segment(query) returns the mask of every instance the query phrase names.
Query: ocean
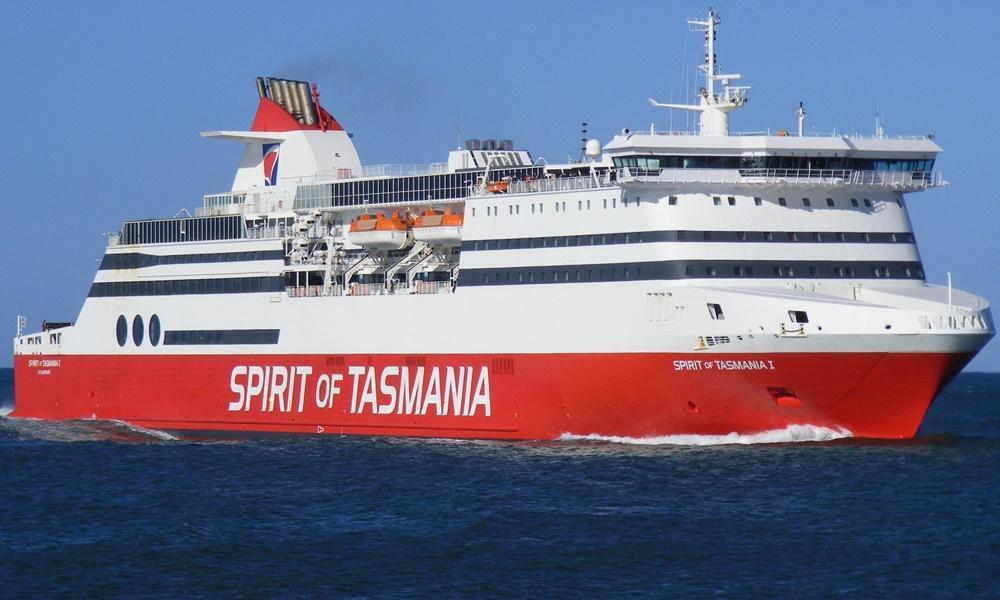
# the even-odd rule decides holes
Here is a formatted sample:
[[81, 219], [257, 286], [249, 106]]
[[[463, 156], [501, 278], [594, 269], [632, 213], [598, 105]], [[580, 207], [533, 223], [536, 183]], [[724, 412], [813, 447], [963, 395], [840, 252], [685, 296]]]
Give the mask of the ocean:
[[[792, 443], [792, 436], [611, 442], [595, 440], [511, 443], [348, 437], [188, 442], [110, 422], [49, 423], [0, 419], [0, 597], [188, 597], [407, 596], [484, 597], [758, 596], [788, 593], [812, 596], [1000, 597], [1000, 374], [962, 374], [933, 405], [916, 440], [894, 442], [845, 439]], [[11, 372], [0, 370], [0, 405], [11, 398]]]

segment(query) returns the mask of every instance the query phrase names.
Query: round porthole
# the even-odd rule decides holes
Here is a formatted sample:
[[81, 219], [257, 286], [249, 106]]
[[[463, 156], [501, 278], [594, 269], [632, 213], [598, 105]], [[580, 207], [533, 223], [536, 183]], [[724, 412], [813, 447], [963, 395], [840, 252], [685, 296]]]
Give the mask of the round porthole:
[[132, 327], [132, 335], [135, 346], [141, 346], [144, 336], [144, 325], [142, 317], [140, 315], [136, 315], [133, 320]]
[[150, 319], [149, 326], [149, 339], [152, 346], [157, 346], [160, 340], [161, 330], [160, 321], [157, 314], [153, 314]]
[[128, 326], [127, 321], [124, 315], [120, 315], [117, 321], [116, 328], [117, 343], [120, 347], [124, 347], [126, 343], [128, 334]]

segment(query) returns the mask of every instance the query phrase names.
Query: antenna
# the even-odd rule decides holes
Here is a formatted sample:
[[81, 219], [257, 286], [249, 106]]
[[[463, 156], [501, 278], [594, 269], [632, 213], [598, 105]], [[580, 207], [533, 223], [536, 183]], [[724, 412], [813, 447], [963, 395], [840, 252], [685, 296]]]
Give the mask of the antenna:
[[803, 124], [805, 119], [806, 113], [802, 101], [800, 101], [798, 110], [796, 112], [797, 117], [798, 121], [798, 137], [803, 137]]
[[[700, 135], [728, 135], [728, 113], [733, 110], [742, 106], [748, 101], [749, 86], [731, 86], [730, 82], [741, 79], [741, 74], [720, 74], [715, 53], [716, 28], [722, 21], [714, 8], [711, 8], [706, 19], [687, 19], [691, 31], [704, 32], [705, 42], [705, 62], [697, 68], [705, 76], [704, 86], [698, 91], [698, 105], [688, 105], [668, 103], [660, 103], [651, 98], [648, 99], [651, 105], [657, 107], [682, 110], [700, 113]], [[721, 96], [715, 93], [715, 81], [720, 81], [723, 87]]]
[[581, 159], [586, 156], [586, 146], [588, 139], [587, 135], [588, 133], [588, 122], [581, 122], [581, 144], [582, 142], [581, 151]]
[[877, 100], [876, 105], [875, 130], [875, 134], [876, 138], [881, 139], [885, 138], [884, 125], [879, 106], [879, 102]]

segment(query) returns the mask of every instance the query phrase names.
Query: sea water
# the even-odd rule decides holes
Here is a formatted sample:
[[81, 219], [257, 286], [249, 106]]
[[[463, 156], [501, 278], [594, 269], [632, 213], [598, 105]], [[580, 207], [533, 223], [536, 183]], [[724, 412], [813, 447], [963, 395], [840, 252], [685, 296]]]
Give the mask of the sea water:
[[[681, 436], [642, 440], [585, 438], [543, 443], [516, 443], [347, 437], [191, 442], [113, 422], [50, 423], [0, 418], [0, 596], [258, 597], [316, 595], [361, 596], [688, 596], [792, 593], [813, 596], [1000, 596], [1000, 489], [1000, 374], [963, 374], [935, 402], [916, 440], [894, 442], [854, 440], [837, 431], [796, 427], [759, 436]], [[0, 405], [10, 400], [10, 370], [0, 372]]]

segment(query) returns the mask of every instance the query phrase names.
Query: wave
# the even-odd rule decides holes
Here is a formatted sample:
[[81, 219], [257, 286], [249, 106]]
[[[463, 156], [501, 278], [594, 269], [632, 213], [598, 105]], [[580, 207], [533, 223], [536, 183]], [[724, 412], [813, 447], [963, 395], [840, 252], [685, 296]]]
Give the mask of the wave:
[[179, 439], [163, 431], [144, 428], [123, 421], [91, 419], [54, 421], [28, 418], [11, 418], [0, 415], [0, 433], [5, 433], [25, 439], [48, 441], [77, 442], [90, 441], [139, 442], [155, 442], [174, 441]]
[[641, 438], [592, 434], [581, 435], [566, 433], [559, 437], [560, 441], [591, 441], [635, 445], [666, 445], [699, 446], [769, 444], [809, 442], [823, 442], [853, 437], [852, 433], [846, 429], [838, 429], [809, 425], [791, 425], [785, 428], [749, 434], [742, 434], [734, 432], [722, 435], [679, 434], [673, 435], [642, 437]]

